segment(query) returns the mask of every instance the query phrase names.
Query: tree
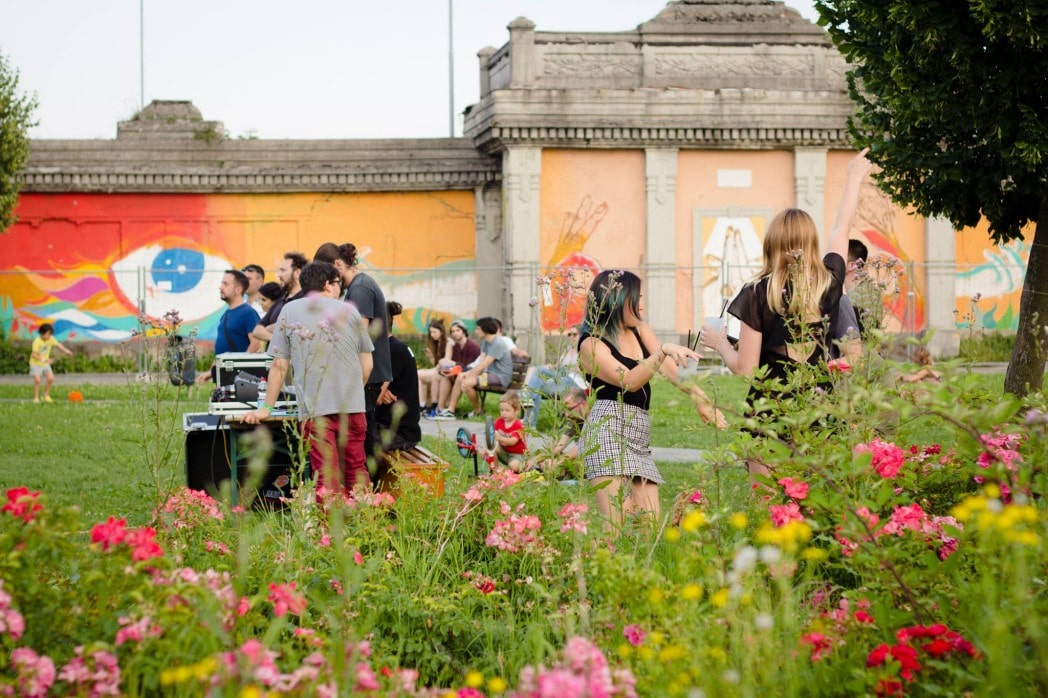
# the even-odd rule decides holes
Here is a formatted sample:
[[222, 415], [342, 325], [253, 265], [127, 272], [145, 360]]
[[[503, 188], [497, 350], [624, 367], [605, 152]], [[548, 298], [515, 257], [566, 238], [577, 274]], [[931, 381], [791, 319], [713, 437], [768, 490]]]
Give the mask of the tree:
[[10, 67], [6, 58], [0, 52], [0, 232], [6, 231], [15, 221], [14, 211], [21, 185], [20, 174], [28, 160], [29, 150], [28, 130], [37, 124], [31, 119], [37, 104], [36, 98], [19, 94], [18, 86], [19, 72]]
[[1036, 227], [1021, 298], [1018, 331], [1005, 382], [1005, 389], [1019, 396], [1041, 389], [1048, 350], [1048, 113], [1048, 4], [1041, 0], [815, 0], [821, 23], [853, 68], [848, 75], [849, 91], [858, 108], [848, 127], [859, 147], [871, 147], [870, 158], [884, 169], [876, 179], [897, 204], [911, 206], [923, 216], [944, 216], [957, 227], [974, 226], [985, 215], [993, 241], [1000, 244], [1021, 236], [1021, 227], [1034, 220]]

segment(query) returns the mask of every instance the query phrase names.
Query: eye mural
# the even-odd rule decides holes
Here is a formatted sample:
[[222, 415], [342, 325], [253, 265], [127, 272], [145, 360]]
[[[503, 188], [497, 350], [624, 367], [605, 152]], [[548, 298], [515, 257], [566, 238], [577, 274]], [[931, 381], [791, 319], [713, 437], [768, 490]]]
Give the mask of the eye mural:
[[[19, 208], [19, 221], [0, 238], [0, 324], [9, 336], [28, 338], [42, 322], [52, 322], [59, 340], [118, 342], [129, 338], [138, 327], [137, 315], [142, 312], [157, 317], [177, 308], [187, 325], [196, 326], [201, 337], [213, 333], [224, 306], [217, 291], [224, 270], [233, 267], [229, 251], [210, 243], [206, 220], [145, 220], [141, 199], [126, 208], [119, 206], [119, 195], [109, 197], [108, 216], [97, 210], [101, 203], [97, 195], [24, 196]], [[113, 211], [121, 211], [123, 220], [112, 220]], [[197, 197], [178, 197], [188, 204]], [[181, 216], [192, 212], [180, 207]]]

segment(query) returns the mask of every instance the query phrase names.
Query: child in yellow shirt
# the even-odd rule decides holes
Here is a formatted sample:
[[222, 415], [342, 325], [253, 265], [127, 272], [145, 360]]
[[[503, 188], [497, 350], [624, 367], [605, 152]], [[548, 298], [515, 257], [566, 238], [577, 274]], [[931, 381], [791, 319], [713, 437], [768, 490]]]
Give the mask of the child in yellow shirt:
[[74, 353], [62, 345], [54, 336], [54, 327], [49, 323], [43, 323], [38, 330], [38, 337], [33, 340], [29, 363], [30, 369], [29, 373], [34, 378], [34, 402], [40, 402], [40, 386], [42, 377], [46, 377], [46, 382], [43, 393], [43, 401], [49, 403], [53, 401], [49, 394], [54, 381], [54, 375], [51, 365], [55, 360], [51, 356], [52, 348], [57, 348], [71, 357]]

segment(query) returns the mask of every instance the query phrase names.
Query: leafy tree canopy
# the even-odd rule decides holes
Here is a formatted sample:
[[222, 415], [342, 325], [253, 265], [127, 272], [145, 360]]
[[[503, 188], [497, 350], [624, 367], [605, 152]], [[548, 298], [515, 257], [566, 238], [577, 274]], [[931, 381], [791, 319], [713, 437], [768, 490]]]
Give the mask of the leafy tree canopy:
[[18, 87], [19, 73], [10, 66], [5, 56], [0, 52], [0, 232], [4, 231], [15, 222], [13, 211], [17, 202], [20, 185], [19, 174], [26, 164], [29, 153], [28, 130], [37, 124], [32, 117], [37, 104], [36, 98], [20, 95]]
[[815, 0], [821, 21], [846, 59], [856, 67], [849, 75], [849, 90], [859, 109], [850, 123], [851, 134], [860, 146], [872, 146], [871, 159], [885, 168], [878, 181], [897, 203], [911, 205], [923, 216], [945, 215], [956, 226], [973, 226], [985, 215], [997, 243], [1020, 237], [1023, 225], [1038, 218], [1048, 179], [1048, 2], [1035, 0]]

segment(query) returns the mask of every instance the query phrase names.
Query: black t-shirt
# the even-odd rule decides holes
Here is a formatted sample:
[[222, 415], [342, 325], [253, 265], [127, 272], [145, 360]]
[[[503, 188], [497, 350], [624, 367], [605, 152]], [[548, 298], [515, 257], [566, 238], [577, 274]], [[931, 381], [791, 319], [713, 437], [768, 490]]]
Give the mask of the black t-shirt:
[[[389, 337], [388, 344], [392, 375], [388, 388], [406, 409], [396, 426], [396, 435], [391, 444], [393, 448], [406, 449], [418, 444], [421, 438], [418, 381], [416, 362], [410, 348], [396, 337]], [[382, 430], [389, 430], [394, 423], [393, 405], [376, 405], [376, 418]]]
[[345, 300], [354, 303], [362, 316], [369, 319], [369, 331], [374, 345], [372, 370], [367, 383], [374, 384], [389, 381], [391, 377], [390, 355], [387, 324], [387, 305], [383, 292], [375, 280], [364, 272], [357, 272], [345, 292]]
[[[837, 324], [844, 277], [846, 270], [844, 261], [836, 252], [824, 256], [823, 263], [832, 276], [831, 283], [820, 301], [820, 311], [823, 319], [816, 322], [807, 322], [791, 320], [774, 312], [768, 304], [767, 295], [768, 277], [744, 286], [728, 309], [729, 313], [754, 330], [761, 332], [761, 346], [759, 366], [767, 368], [766, 379], [776, 379], [786, 381], [793, 366], [800, 363], [815, 365], [827, 358], [831, 331]], [[805, 341], [801, 342], [794, 341], [799, 337]]]
[[[622, 403], [646, 410], [649, 410], [651, 391], [650, 382], [646, 382], [638, 389], [631, 391], [624, 390], [620, 385], [604, 381], [595, 373], [587, 377], [596, 400], [606, 400], [617, 402], [621, 399]], [[619, 361], [627, 370], [634, 368], [640, 361], [622, 355], [614, 345], [603, 336], [598, 339], [607, 346], [615, 359]], [[649, 357], [650, 353], [637, 332], [633, 330], [642, 351], [642, 359]], [[579, 348], [585, 339], [592, 336], [584, 331], [579, 338]]]

